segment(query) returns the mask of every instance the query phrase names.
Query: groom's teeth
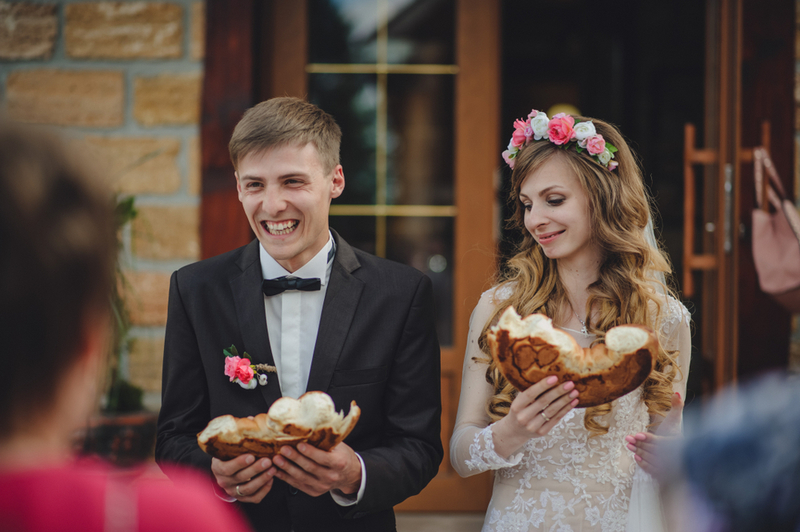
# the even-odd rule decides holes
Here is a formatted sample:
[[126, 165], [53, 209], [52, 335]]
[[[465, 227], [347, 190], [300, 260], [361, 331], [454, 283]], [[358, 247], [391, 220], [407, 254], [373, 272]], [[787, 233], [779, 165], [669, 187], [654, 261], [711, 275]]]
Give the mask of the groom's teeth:
[[266, 228], [271, 234], [280, 235], [289, 233], [294, 229], [298, 222], [296, 221], [272, 222], [265, 222]]

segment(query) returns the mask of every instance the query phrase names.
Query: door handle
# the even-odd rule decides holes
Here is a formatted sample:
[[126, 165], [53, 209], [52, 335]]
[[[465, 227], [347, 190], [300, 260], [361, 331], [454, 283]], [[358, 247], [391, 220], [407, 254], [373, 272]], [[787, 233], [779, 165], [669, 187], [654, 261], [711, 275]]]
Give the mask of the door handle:
[[[683, 273], [683, 293], [688, 299], [695, 295], [692, 273], [697, 270], [713, 270], [718, 267], [716, 254], [708, 253], [695, 254], [695, 232], [696, 198], [694, 164], [709, 164], [718, 162], [718, 151], [711, 149], [696, 149], [696, 127], [689, 122], [685, 126], [684, 149], [684, 242]], [[725, 180], [724, 187], [725, 199], [723, 217], [723, 248], [726, 254], [732, 251], [732, 218], [734, 183], [734, 167], [730, 163], [725, 165]], [[770, 142], [770, 121], [764, 120], [761, 126], [761, 145], [768, 149]], [[753, 148], [739, 148], [738, 163], [753, 162], [754, 152]], [[719, 223], [711, 225], [716, 228]]]
[[683, 275], [683, 292], [686, 298], [694, 297], [694, 287], [692, 273], [696, 270], [708, 270], [717, 268], [716, 256], [712, 254], [695, 254], [695, 222], [696, 208], [695, 175], [694, 164], [709, 164], [717, 162], [718, 158], [717, 151], [710, 149], [695, 149], [696, 137], [696, 127], [688, 122], [685, 126], [684, 145], [684, 218]]

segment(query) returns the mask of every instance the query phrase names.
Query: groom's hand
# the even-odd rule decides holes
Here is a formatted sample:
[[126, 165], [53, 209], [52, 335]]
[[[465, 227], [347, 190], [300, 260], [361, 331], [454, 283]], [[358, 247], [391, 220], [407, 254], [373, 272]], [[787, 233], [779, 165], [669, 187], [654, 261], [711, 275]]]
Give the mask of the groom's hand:
[[359, 490], [361, 482], [361, 464], [354, 450], [342, 442], [329, 451], [323, 451], [305, 443], [300, 443], [296, 449], [289, 446], [281, 447], [281, 454], [274, 457], [273, 462], [277, 469], [275, 476], [301, 491], [315, 497], [336, 489], [347, 495], [355, 494]]
[[247, 454], [228, 461], [223, 461], [213, 457], [211, 469], [219, 486], [228, 496], [236, 499], [241, 502], [250, 503], [259, 503], [271, 491], [276, 470], [268, 457], [257, 461], [252, 454]]

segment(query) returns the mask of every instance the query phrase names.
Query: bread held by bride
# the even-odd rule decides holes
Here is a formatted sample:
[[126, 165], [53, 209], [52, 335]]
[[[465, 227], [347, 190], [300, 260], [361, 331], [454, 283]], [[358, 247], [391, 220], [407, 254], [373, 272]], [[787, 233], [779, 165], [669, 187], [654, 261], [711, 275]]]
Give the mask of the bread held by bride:
[[228, 460], [247, 453], [252, 454], [258, 458], [274, 456], [280, 452], [280, 448], [286, 445], [295, 446], [300, 443], [305, 442], [323, 450], [329, 450], [345, 439], [355, 426], [360, 416], [360, 409], [353, 400], [348, 415], [337, 413], [332, 398], [323, 392], [311, 391], [305, 393], [298, 399], [283, 397], [274, 402], [268, 412], [245, 418], [239, 418], [229, 415], [220, 416], [211, 420], [206, 428], [197, 436], [198, 444], [203, 451], [221, 460]]
[[634, 390], [644, 382], [654, 368], [659, 346], [658, 340], [652, 329], [641, 325], [621, 325], [608, 330], [603, 343], [582, 349], [569, 334], [553, 327], [551, 318], [541, 314], [533, 314], [522, 319], [512, 307], [508, 307], [502, 314], [497, 324], [488, 331], [487, 338], [492, 354], [501, 372], [514, 387], [521, 391], [526, 389], [538, 381], [551, 375], [556, 375], [560, 382], [573, 381], [579, 393], [577, 407], [588, 407], [608, 403]]

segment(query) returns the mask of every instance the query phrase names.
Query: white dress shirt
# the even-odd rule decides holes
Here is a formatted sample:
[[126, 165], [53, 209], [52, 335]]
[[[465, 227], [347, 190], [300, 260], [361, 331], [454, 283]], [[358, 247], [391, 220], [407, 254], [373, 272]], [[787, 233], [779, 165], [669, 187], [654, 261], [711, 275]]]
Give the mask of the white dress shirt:
[[[312, 259], [296, 271], [291, 273], [286, 270], [259, 245], [259, 250], [263, 279], [276, 279], [284, 276], [302, 278], [320, 278], [321, 288], [317, 291], [287, 290], [279, 294], [264, 297], [268, 335], [282, 395], [298, 399], [306, 390], [314, 350], [325, 296], [333, 264], [334, 242], [330, 233], [328, 241]], [[337, 489], [330, 492], [336, 503], [344, 507], [355, 504], [363, 498], [366, 482], [366, 473], [363, 459], [356, 453], [360, 462], [362, 475], [360, 488], [355, 495], [345, 495]]]
[[277, 295], [264, 297], [268, 335], [280, 385], [282, 395], [296, 399], [305, 393], [327, 287], [333, 263], [333, 256], [328, 260], [333, 244], [333, 239], [329, 235], [329, 240], [312, 259], [292, 274], [286, 270], [266, 252], [263, 246], [259, 246], [263, 279], [274, 279], [282, 277], [319, 278], [321, 283], [321, 290], [311, 291], [287, 290]]

